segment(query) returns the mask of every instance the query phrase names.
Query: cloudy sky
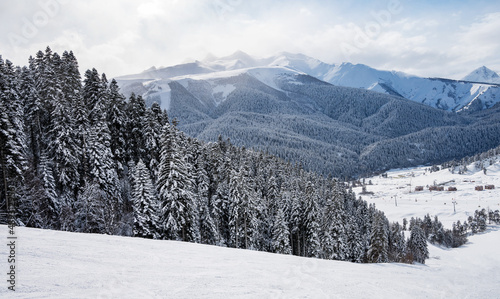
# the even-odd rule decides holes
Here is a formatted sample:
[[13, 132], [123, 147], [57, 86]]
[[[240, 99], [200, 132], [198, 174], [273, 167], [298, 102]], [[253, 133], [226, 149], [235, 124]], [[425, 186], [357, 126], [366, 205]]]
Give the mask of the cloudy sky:
[[442, 0], [413, 1], [409, 0], [344, 1], [336, 0], [274, 0], [89, 0], [82, 1], [68, 0], [0, 0], [0, 55], [18, 65], [26, 65], [29, 56], [49, 45], [55, 51], [73, 50], [79, 61], [82, 71], [93, 66], [110, 77], [139, 72], [153, 66], [167, 66], [194, 60], [201, 60], [210, 53], [220, 57], [241, 50], [255, 56], [266, 57], [282, 51], [306, 54], [328, 63], [349, 62], [366, 64], [375, 68], [402, 71], [421, 76], [435, 76], [459, 79], [477, 67], [484, 65], [496, 71], [500, 71], [500, 1], [464, 0], [460, 1]]

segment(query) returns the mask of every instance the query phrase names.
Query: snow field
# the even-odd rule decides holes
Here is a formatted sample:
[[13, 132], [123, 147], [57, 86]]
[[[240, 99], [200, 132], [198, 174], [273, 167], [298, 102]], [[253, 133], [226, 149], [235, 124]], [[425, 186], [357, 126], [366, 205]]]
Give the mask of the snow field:
[[[125, 237], [72, 233], [26, 228], [17, 228], [16, 233], [19, 237], [16, 293], [7, 290], [5, 279], [0, 294], [1, 298], [498, 298], [500, 274], [497, 270], [500, 265], [500, 257], [497, 253], [500, 242], [500, 229], [496, 227], [487, 233], [472, 236], [468, 244], [458, 249], [443, 249], [430, 245], [430, 257], [426, 265], [386, 264], [359, 264], [315, 259], [171, 241], [159, 241]], [[6, 269], [6, 246], [1, 246], [2, 269]], [[0, 225], [0, 235], [7, 236], [7, 227]]]
[[[366, 184], [371, 180], [374, 185], [367, 185], [367, 190], [375, 193], [372, 195], [359, 195], [369, 203], [374, 203], [376, 207], [384, 212], [390, 221], [397, 221], [401, 224], [404, 217], [409, 221], [411, 217], [418, 217], [423, 218], [428, 212], [433, 218], [436, 214], [445, 227], [451, 229], [453, 222], [464, 221], [470, 216], [474, 216], [474, 212], [481, 209], [500, 210], [500, 161], [488, 166], [486, 174], [472, 164], [466, 167], [470, 170], [463, 174], [458, 174], [458, 170], [453, 174], [447, 169], [434, 172], [425, 171], [426, 167], [392, 170], [387, 173], [387, 179], [379, 176], [365, 179]], [[445, 191], [429, 191], [428, 187], [434, 184], [443, 184]], [[475, 186], [483, 186], [493, 184], [496, 188], [492, 190], [475, 191]], [[424, 191], [415, 191], [415, 186], [424, 186]], [[358, 194], [362, 191], [360, 186], [352, 189]], [[456, 187], [458, 191], [446, 191], [449, 187]], [[397, 206], [395, 206], [394, 196], [396, 196]], [[453, 200], [456, 204], [454, 212]]]

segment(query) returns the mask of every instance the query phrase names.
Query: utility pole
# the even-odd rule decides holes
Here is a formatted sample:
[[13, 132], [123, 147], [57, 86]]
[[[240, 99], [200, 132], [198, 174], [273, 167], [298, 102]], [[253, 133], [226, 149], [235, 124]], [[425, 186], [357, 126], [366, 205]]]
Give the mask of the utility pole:
[[[397, 195], [394, 195], [395, 205], [397, 208], [397, 197], [396, 199]], [[391, 198], [392, 198], [392, 197], [391, 196]]]
[[456, 207], [455, 209], [456, 204], [457, 204], [455, 199], [452, 199], [452, 201], [454, 209], [454, 214], [456, 214]]
[[412, 186], [411, 188], [412, 183], [412, 179], [410, 176], [410, 188], [409, 193], [412, 193]]

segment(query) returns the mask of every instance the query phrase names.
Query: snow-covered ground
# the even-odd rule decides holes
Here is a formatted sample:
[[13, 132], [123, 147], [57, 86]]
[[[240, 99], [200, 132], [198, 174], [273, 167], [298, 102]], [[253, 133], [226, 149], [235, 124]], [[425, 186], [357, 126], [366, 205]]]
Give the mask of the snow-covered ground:
[[[0, 298], [497, 298], [500, 293], [500, 257], [498, 250], [500, 243], [500, 231], [497, 227], [487, 233], [471, 237], [468, 244], [460, 248], [451, 250], [438, 248], [430, 245], [430, 258], [425, 265], [387, 264], [356, 264], [344, 262], [330, 261], [170, 241], [157, 241], [134, 238], [49, 231], [36, 229], [18, 228], [16, 292], [7, 290], [6, 273], [0, 291]], [[7, 246], [2, 246], [0, 253], [2, 260], [2, 274], [7, 272]], [[0, 226], [0, 235], [7, 236], [7, 226]]]
[[[4, 276], [0, 292], [0, 298], [500, 298], [500, 280], [500, 227], [494, 225], [485, 233], [471, 236], [466, 245], [456, 249], [445, 249], [429, 245], [430, 256], [425, 265], [389, 264], [355, 264], [346, 262], [330, 261], [171, 241], [159, 241], [125, 237], [71, 233], [16, 227], [16, 293], [7, 289], [8, 246], [0, 246], [1, 272]], [[375, 191], [375, 196], [362, 196], [385, 212], [391, 221], [400, 221], [404, 217], [422, 217], [427, 213], [439, 216], [445, 226], [450, 227], [453, 221], [463, 220], [478, 208], [498, 209], [500, 201], [498, 190], [477, 192], [473, 190], [476, 184], [500, 184], [500, 164], [489, 165], [487, 175], [473, 169], [466, 175], [451, 174], [448, 170], [426, 174], [423, 168], [390, 171], [387, 178], [374, 177], [367, 191]], [[412, 187], [455, 180], [456, 192], [409, 192]], [[8, 228], [0, 225], [0, 233], [7, 245]], [[452, 197], [458, 201], [457, 212], [453, 213]], [[398, 207], [394, 203], [393, 194], [397, 195]]]
[[[500, 161], [486, 167], [486, 174], [480, 169], [476, 169], [474, 163], [467, 166], [468, 171], [463, 174], [458, 174], [458, 167], [454, 174], [447, 169], [434, 172], [425, 171], [431, 167], [422, 167], [387, 171], [387, 179], [380, 176], [364, 179], [367, 184], [370, 180], [373, 185], [366, 185], [367, 191], [375, 193], [372, 195], [360, 195], [363, 199], [370, 203], [375, 203], [376, 207], [384, 212], [390, 221], [397, 221], [401, 224], [404, 217], [408, 220], [413, 216], [423, 218], [428, 212], [433, 218], [436, 214], [444, 226], [451, 229], [452, 223], [459, 220], [463, 222], [470, 216], [474, 216], [474, 211], [480, 209], [500, 210]], [[491, 190], [475, 191], [475, 186], [495, 185], [495, 189]], [[445, 191], [429, 191], [428, 186], [442, 184]], [[415, 191], [416, 186], [424, 186], [424, 191]], [[362, 190], [360, 186], [353, 189], [358, 195]], [[447, 191], [449, 187], [456, 187], [458, 191]]]

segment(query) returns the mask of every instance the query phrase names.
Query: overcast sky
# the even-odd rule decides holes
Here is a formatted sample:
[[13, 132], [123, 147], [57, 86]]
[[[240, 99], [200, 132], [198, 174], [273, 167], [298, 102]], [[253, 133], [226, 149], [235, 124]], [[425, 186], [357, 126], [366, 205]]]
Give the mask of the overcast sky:
[[329, 63], [349, 62], [366, 64], [379, 69], [398, 70], [421, 76], [460, 78], [476, 68], [483, 65], [500, 72], [500, 1], [467, 0], [463, 1], [439, 0], [420, 1], [404, 0], [357, 1], [283, 0], [274, 1], [258, 0], [89, 0], [82, 1], [68, 0], [0, 0], [0, 55], [18, 65], [26, 65], [29, 56], [49, 46], [60, 54], [65, 50], [73, 50], [80, 63], [81, 71], [93, 67], [111, 77], [139, 72], [153, 66], [167, 66], [189, 61], [201, 60], [210, 53], [219, 56], [228, 55], [238, 50], [260, 57], [266, 57], [282, 51], [305, 54]]

